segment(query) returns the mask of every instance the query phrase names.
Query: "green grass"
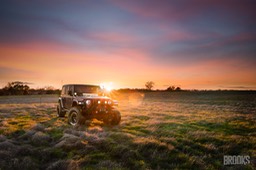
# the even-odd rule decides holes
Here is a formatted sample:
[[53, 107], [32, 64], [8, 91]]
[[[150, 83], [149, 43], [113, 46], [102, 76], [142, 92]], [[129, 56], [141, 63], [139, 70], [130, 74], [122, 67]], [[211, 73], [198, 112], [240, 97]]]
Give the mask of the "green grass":
[[[67, 169], [71, 167], [79, 167], [79, 169], [226, 169], [230, 168], [239, 169], [255, 169], [256, 165], [252, 163], [247, 165], [235, 166], [223, 166], [223, 155], [248, 155], [255, 160], [256, 156], [256, 106], [251, 103], [252, 108], [247, 110], [246, 107], [236, 107], [232, 104], [232, 100], [228, 102], [222, 99], [214, 98], [212, 106], [210, 99], [193, 101], [191, 98], [172, 99], [169, 95], [170, 100], [163, 99], [156, 95], [143, 98], [137, 98], [144, 95], [139, 95], [129, 101], [121, 100], [119, 104], [119, 109], [122, 114], [122, 121], [120, 125], [113, 127], [104, 125], [96, 121], [88, 124], [86, 127], [75, 129], [67, 125], [67, 118], [55, 118], [56, 103], [30, 104], [0, 104], [0, 134], [6, 136], [8, 140], [0, 142], [0, 157], [5, 156], [7, 159], [3, 162], [0, 161], [0, 169], [29, 168], [25, 162], [30, 162], [32, 168], [39, 169], [46, 169], [49, 167], [59, 166], [63, 169]], [[14, 158], [19, 164], [19, 166], [13, 163]], [[39, 141], [44, 138], [44, 143]], [[235, 104], [239, 101], [233, 101]]]

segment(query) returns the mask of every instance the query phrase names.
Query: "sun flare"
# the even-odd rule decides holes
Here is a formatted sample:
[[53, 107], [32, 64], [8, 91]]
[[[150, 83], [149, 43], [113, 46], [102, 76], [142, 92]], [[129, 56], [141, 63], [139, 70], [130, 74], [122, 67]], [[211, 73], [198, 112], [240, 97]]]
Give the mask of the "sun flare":
[[112, 91], [113, 87], [112, 85], [114, 84], [111, 82], [107, 83], [103, 83], [100, 85], [102, 89], [106, 90], [108, 92]]

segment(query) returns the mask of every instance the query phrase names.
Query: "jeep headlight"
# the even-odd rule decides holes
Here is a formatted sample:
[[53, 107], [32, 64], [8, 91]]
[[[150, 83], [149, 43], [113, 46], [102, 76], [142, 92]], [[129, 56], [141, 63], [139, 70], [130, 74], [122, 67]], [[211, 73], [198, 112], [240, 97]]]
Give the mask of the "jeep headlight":
[[79, 105], [83, 105], [85, 103], [83, 101], [79, 101], [78, 104]]
[[110, 100], [107, 102], [110, 106], [112, 104], [111, 100]]
[[91, 104], [91, 100], [86, 100], [86, 105], [90, 105]]

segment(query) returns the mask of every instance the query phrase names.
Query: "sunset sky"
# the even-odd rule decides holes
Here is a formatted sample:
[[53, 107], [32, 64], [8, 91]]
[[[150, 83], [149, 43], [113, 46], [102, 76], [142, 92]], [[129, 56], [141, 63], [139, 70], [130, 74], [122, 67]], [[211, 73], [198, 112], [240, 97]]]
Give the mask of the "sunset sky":
[[250, 0], [150, 0], [56, 0], [52, 1], [44, 0], [2, 0], [0, 7], [0, 87], [6, 86], [7, 82], [18, 80], [31, 83], [30, 86], [34, 88], [48, 86], [60, 88], [62, 84], [73, 83], [80, 83], [99, 84], [103, 82], [112, 82], [114, 88], [143, 88], [146, 81], [152, 81], [156, 83], [155, 89], [165, 89], [171, 85], [179, 86], [184, 89], [256, 89], [256, 0]]

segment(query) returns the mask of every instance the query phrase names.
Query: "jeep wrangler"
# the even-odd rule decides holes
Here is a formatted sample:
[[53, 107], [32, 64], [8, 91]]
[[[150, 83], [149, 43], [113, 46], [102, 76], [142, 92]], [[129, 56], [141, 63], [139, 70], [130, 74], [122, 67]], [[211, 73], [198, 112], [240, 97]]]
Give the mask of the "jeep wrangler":
[[66, 84], [68, 85], [63, 85], [62, 89], [61, 94], [58, 100], [57, 111], [57, 117], [65, 117], [65, 114], [68, 113], [68, 123], [73, 126], [81, 125], [85, 123], [86, 120], [90, 120], [94, 119], [102, 120], [105, 124], [115, 125], [119, 124], [121, 119], [121, 115], [119, 111], [114, 107], [117, 106], [117, 101], [113, 100], [108, 97], [103, 95], [104, 93], [100, 86], [95, 85], [73, 84]]

